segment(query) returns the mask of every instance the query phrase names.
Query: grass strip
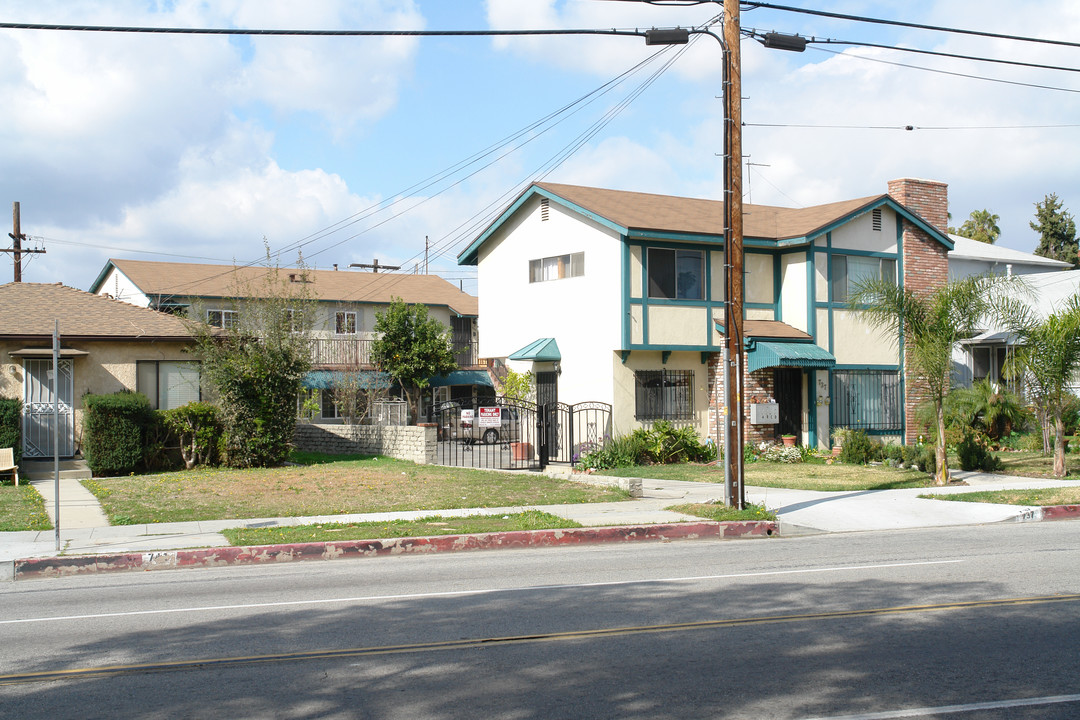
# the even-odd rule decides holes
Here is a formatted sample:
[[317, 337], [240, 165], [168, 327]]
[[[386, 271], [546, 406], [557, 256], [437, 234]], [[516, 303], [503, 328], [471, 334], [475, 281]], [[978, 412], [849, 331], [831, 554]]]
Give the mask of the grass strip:
[[540, 511], [526, 511], [507, 515], [479, 515], [460, 517], [433, 516], [410, 520], [352, 523], [334, 523], [266, 528], [236, 528], [223, 531], [224, 535], [233, 546], [262, 545], [413, 537], [426, 537], [450, 535], [582, 527], [579, 523]]
[[684, 504], [671, 506], [665, 509], [672, 511], [692, 515], [714, 521], [776, 521], [777, 517], [775, 512], [768, 510], [764, 505], [747, 503], [745, 508], [741, 510], [717, 503], [698, 503], [694, 504]]
[[928, 494], [920, 495], [921, 498], [963, 502], [972, 502], [1032, 506], [1080, 505], [1080, 487], [1061, 487], [1057, 488], [1025, 489], [992, 491], [983, 491], [953, 494]]
[[24, 484], [17, 487], [13, 485], [7, 486], [0, 486], [0, 531], [48, 530], [54, 528], [46, 513], [44, 500], [34, 487], [28, 484]]

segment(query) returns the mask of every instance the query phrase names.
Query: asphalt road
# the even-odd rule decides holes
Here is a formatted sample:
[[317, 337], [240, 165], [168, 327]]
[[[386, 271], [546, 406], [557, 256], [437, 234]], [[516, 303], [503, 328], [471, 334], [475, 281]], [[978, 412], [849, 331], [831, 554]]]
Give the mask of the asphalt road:
[[1061, 522], [741, 541], [709, 541], [452, 554], [277, 566], [158, 572], [12, 583], [0, 587], [0, 716], [16, 718], [708, 718], [1076, 718], [1080, 709], [1080, 522]]

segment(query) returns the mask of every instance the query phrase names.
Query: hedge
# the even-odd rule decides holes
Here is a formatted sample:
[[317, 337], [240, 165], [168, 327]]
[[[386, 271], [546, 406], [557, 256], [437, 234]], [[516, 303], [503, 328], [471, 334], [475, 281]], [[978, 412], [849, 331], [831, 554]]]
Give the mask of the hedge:
[[153, 412], [145, 395], [125, 391], [107, 395], [87, 395], [83, 397], [84, 416], [83, 421], [83, 454], [93, 474], [97, 476], [129, 474], [140, 467], [143, 462], [147, 429], [153, 419]]

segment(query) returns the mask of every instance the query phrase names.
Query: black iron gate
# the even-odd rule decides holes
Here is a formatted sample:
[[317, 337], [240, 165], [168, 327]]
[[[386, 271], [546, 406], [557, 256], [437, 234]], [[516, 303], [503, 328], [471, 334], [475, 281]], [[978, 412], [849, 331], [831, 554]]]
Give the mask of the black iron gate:
[[544, 407], [541, 416], [541, 422], [546, 424], [540, 436], [547, 440], [546, 454], [549, 462], [556, 463], [574, 463], [583, 454], [602, 446], [611, 435], [611, 407], [608, 403], [586, 402], [571, 405], [556, 402]]
[[495, 469], [542, 469], [550, 463], [574, 463], [581, 454], [603, 445], [611, 434], [611, 405], [604, 403], [588, 402], [571, 405], [555, 402], [540, 406], [527, 402], [498, 397], [472, 401], [448, 402], [435, 409], [433, 421], [437, 424], [438, 442], [437, 463], [443, 465]]

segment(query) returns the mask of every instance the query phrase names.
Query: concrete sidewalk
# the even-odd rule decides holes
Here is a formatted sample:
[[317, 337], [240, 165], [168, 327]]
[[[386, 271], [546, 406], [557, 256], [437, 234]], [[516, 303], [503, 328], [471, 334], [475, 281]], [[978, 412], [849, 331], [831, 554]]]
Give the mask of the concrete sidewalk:
[[[587, 527], [659, 525], [702, 521], [698, 518], [663, 509], [671, 505], [723, 499], [723, 484], [647, 479], [641, 480], [641, 498], [633, 501], [568, 505], [490, 508], [188, 522], [117, 526], [109, 526], [95, 498], [76, 480], [60, 480], [61, 519], [60, 552], [56, 548], [56, 534], [54, 530], [0, 533], [0, 561], [61, 555], [152, 553], [187, 548], [223, 547], [229, 545], [219, 532], [227, 528], [281, 526], [333, 522], [383, 521], [440, 515], [450, 517], [483, 514], [505, 514], [534, 509], [571, 519]], [[919, 494], [1080, 485], [1080, 481], [1063, 481], [956, 472], [953, 477], [967, 481], [968, 485], [939, 488], [844, 492], [828, 492], [752, 487], [747, 490], [748, 501], [762, 504], [778, 513], [780, 535], [952, 526], [1042, 519], [1037, 508], [976, 503], [952, 503], [918, 498]], [[55, 518], [52, 505], [53, 487], [51, 481], [40, 481], [39, 491], [46, 500], [50, 517]]]

